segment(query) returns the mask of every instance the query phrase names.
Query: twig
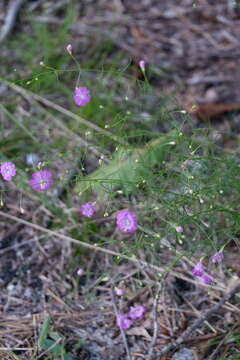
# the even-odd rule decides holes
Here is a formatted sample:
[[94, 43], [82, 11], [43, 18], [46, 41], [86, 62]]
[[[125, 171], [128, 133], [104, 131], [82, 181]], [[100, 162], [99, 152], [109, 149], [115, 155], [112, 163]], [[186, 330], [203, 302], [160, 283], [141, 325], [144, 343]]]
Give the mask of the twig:
[[[120, 330], [124, 345], [126, 351], [127, 357], [128, 360], [132, 360], [131, 354], [129, 349], [126, 337], [126, 335], [122, 328], [120, 326]], [[118, 314], [118, 310], [117, 308], [115, 296], [113, 284], [111, 284], [111, 294], [112, 302], [114, 310], [116, 316], [116, 318]]]
[[234, 283], [231, 288], [223, 297], [220, 301], [209, 310], [203, 313], [203, 315], [197, 320], [189, 327], [188, 327], [186, 331], [174, 341], [172, 342], [166, 346], [159, 352], [155, 354], [154, 355], [153, 359], [160, 359], [160, 357], [177, 347], [184, 342], [189, 335], [196, 329], [208, 318], [215, 312], [219, 310], [224, 304], [227, 301], [236, 293], [240, 290], [240, 279], [237, 279]]
[[[192, 308], [198, 318], [202, 317], [201, 316], [201, 312], [197, 310], [193, 304], [186, 298], [182, 292], [180, 292], [177, 288], [173, 289], [176, 291], [178, 295], [182, 297], [182, 298], [187, 304], [190, 308]], [[214, 327], [210, 324], [209, 323], [209, 322], [205, 320], [204, 322], [209, 328], [210, 329], [216, 334], [217, 332]], [[202, 334], [201, 330], [200, 333]]]
[[0, 43], [3, 42], [8, 35], [11, 31], [14, 26], [14, 23], [18, 12], [24, 1], [25, 0], [12, 0], [9, 4], [5, 21], [4, 25], [2, 27], [0, 35]]
[[160, 292], [162, 288], [161, 284], [159, 284], [157, 292], [154, 300], [153, 309], [153, 315], [154, 327], [152, 340], [150, 345], [148, 354], [147, 359], [148, 360], [152, 360], [155, 344], [156, 344], [159, 327], [157, 316], [158, 309], [157, 308], [158, 303], [159, 299]]
[[227, 338], [229, 339], [232, 335], [234, 330], [235, 330], [236, 327], [238, 327], [238, 323], [236, 323], [230, 331], [225, 334], [225, 335], [222, 339], [218, 344], [214, 350], [206, 360], [212, 360], [216, 357], [215, 356], [219, 351], [222, 345], [226, 342]]
[[33, 242], [35, 242], [38, 240], [36, 239], [29, 239], [29, 240], [21, 242], [21, 243], [13, 245], [14, 246], [10, 246], [0, 250], [0, 256], [10, 251], [15, 250], [18, 248], [19, 248], [23, 246], [28, 245]]
[[[4, 217], [23, 224], [30, 227], [42, 232], [46, 233], [50, 235], [61, 239], [66, 240], [79, 246], [98, 251], [127, 260], [131, 262], [140, 264], [148, 267], [160, 273], [166, 273], [166, 270], [162, 267], [160, 267], [150, 263], [148, 263], [135, 257], [130, 257], [115, 251], [87, 243], [73, 238], [55, 231], [50, 230], [38, 225], [12, 215], [8, 214], [4, 212], [0, 211], [0, 216]], [[199, 286], [199, 282], [192, 279], [179, 272], [171, 270], [171, 275]], [[211, 290], [215, 289], [216, 290], [225, 291], [225, 288], [217, 286], [212, 286]]]
[[34, 348], [22, 347], [15, 347], [11, 348], [5, 347], [0, 347], [0, 351], [21, 351], [34, 350]]

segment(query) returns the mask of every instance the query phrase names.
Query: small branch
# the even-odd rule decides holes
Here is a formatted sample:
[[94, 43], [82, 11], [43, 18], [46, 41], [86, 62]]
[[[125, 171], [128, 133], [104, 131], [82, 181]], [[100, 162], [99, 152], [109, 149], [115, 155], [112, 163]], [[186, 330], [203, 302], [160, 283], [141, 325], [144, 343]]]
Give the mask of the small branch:
[[220, 301], [209, 310], [203, 313], [204, 314], [189, 327], [187, 329], [183, 334], [174, 341], [169, 344], [166, 346], [159, 352], [155, 354], [154, 355], [153, 359], [160, 359], [161, 356], [164, 355], [178, 346], [183, 343], [190, 334], [191, 333], [200, 326], [201, 326], [204, 321], [208, 318], [215, 312], [219, 310], [224, 304], [227, 301], [236, 293], [240, 290], [240, 279], [239, 279], [234, 282], [234, 283], [230, 290], [226, 293]]
[[4, 25], [2, 27], [0, 34], [0, 43], [3, 42], [8, 35], [11, 31], [14, 26], [15, 21], [17, 14], [21, 7], [24, 1], [25, 0], [12, 0], [9, 4], [5, 21]]
[[147, 360], [152, 360], [153, 355], [154, 351], [154, 348], [156, 344], [159, 327], [158, 322], [157, 315], [158, 311], [157, 307], [159, 300], [160, 292], [162, 288], [161, 284], [160, 284], [157, 291], [156, 295], [154, 299], [153, 310], [153, 315], [154, 327], [153, 336], [149, 349]]
[[[124, 331], [120, 326], [120, 330], [124, 345], [126, 351], [127, 357], [128, 360], [132, 360], [132, 359], [128, 345], [125, 332]], [[112, 302], [116, 318], [118, 314], [117, 304], [116, 306], [116, 300], [114, 292], [114, 288], [112, 284], [111, 287], [111, 292]]]

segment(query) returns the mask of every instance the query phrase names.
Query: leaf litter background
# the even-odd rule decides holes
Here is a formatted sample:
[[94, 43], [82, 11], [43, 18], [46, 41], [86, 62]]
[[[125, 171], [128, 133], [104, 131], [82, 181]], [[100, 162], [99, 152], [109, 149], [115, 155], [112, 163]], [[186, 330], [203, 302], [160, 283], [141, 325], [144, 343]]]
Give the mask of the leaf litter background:
[[[201, 128], [206, 126], [205, 119], [211, 120], [213, 125], [211, 135], [226, 152], [238, 152], [240, 118], [238, 111], [240, 107], [239, 81], [240, 77], [240, 8], [235, 1], [179, 1], [123, 0], [107, 1], [103, 0], [70, 2], [62, 0], [56, 3], [51, 1], [26, 1], [14, 25], [10, 38], [14, 39], [17, 33], [31, 33], [32, 22], [49, 24], [53, 28], [63, 25], [67, 6], [74, 6], [75, 18], [68, 36], [81, 59], [89, 58], [110, 41], [113, 45], [108, 60], [118, 52], [123, 52], [136, 63], [143, 58], [153, 69], [150, 80], [157, 93], [174, 94], [182, 109], [190, 110], [194, 104], [199, 106], [192, 113], [192, 126]], [[46, 236], [24, 225], [1, 220], [1, 265], [0, 280], [1, 286], [0, 347], [22, 348], [26, 350], [0, 351], [1, 359], [43, 359], [48, 357], [38, 348], [42, 325], [51, 326], [52, 336], [48, 334], [48, 339], [58, 339], [69, 355], [76, 359], [126, 359], [122, 337], [116, 325], [110, 289], [111, 282], [106, 274], [111, 274], [113, 281], [125, 280], [129, 294], [127, 302], [121, 304], [123, 309], [134, 303], [145, 304], [147, 311], [143, 319], [126, 332], [133, 359], [145, 359], [153, 338], [153, 305], [156, 289], [150, 285], [158, 278], [153, 270], [127, 262], [117, 264], [106, 255], [95, 252], [89, 253], [79, 250], [67, 242], [60, 242], [51, 236], [46, 242]], [[155, 346], [156, 351], [180, 335], [203, 310], [211, 306], [222, 293], [215, 290], [209, 294], [205, 289], [183, 278], [190, 273], [191, 264], [184, 259], [175, 269], [179, 276], [170, 273], [162, 285], [158, 306], [158, 318], [159, 328]], [[171, 353], [162, 358], [175, 360], [184, 359], [238, 359], [239, 346], [239, 306], [227, 303], [223, 311], [214, 315], [202, 328], [197, 330], [184, 344], [181, 352]], [[53, 208], [52, 213], [33, 196], [27, 198], [23, 191], [22, 200], [25, 219], [49, 228], [57, 210]], [[19, 217], [19, 191], [16, 187], [9, 192], [7, 202], [2, 210]], [[19, 63], [19, 53], [6, 43], [1, 44], [1, 54], [11, 62], [13, 70]], [[232, 246], [228, 252], [226, 264], [239, 274], [239, 255], [236, 251], [236, 246]], [[1, 103], [5, 104], [12, 95], [12, 90], [2, 83], [0, 87]], [[17, 99], [20, 115], [27, 109], [32, 115], [40, 109], [31, 109], [20, 95]], [[8, 1], [0, 3], [0, 24], [5, 23]], [[161, 255], [161, 264], [168, 263], [173, 254], [165, 249]], [[146, 112], [157, 104], [152, 99], [144, 99]], [[76, 272], [80, 265], [87, 269], [85, 277], [77, 278]], [[5, 130], [9, 132], [6, 113], [1, 112], [1, 121]], [[93, 156], [87, 164], [89, 174], [97, 167]], [[56, 99], [52, 93], [48, 99], [65, 106], [65, 99]], [[53, 163], [56, 170], [62, 169], [62, 159]], [[156, 131], [168, 131], [168, 124], [163, 124]], [[32, 75], [25, 70], [19, 76], [26, 77]], [[42, 140], [48, 144], [48, 137], [42, 134]], [[136, 65], [135, 77], [141, 77]], [[7, 73], [1, 72], [1, 77], [8, 77]], [[19, 137], [19, 144], [26, 139]], [[5, 148], [13, 145], [4, 143]], [[58, 196], [65, 190], [59, 189]], [[41, 61], [41, 53], [36, 62]], [[139, 291], [139, 281], [142, 285]]]

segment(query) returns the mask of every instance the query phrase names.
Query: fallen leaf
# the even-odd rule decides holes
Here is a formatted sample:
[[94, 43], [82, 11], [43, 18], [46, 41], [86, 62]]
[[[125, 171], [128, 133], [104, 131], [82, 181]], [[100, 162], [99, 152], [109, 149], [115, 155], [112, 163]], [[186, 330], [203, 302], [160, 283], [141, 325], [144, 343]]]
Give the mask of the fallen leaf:
[[141, 336], [145, 337], [148, 341], [151, 341], [152, 339], [151, 337], [145, 328], [141, 326], [142, 327], [134, 327], [128, 330], [127, 333], [129, 335]]
[[233, 111], [240, 110], [240, 105], [239, 103], [225, 104], [218, 104], [211, 103], [207, 104], [198, 104], [187, 110], [191, 113], [192, 113], [201, 120], [215, 119], [227, 112]]

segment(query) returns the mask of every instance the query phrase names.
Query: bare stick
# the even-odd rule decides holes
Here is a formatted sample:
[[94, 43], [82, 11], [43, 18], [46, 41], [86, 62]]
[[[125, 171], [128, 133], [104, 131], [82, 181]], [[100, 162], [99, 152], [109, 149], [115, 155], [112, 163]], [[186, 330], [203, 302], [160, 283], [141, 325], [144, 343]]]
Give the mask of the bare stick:
[[177, 338], [177, 339], [166, 346], [159, 352], [155, 354], [154, 355], [153, 359], [160, 359], [160, 357], [164, 355], [178, 346], [184, 342], [192, 332], [196, 329], [208, 318], [215, 312], [219, 310], [224, 304], [227, 301], [236, 293], [240, 290], [240, 279], [238, 278], [234, 283], [227, 293], [224, 295], [222, 299], [209, 310], [204, 312], [202, 316], [198, 319], [189, 327], [188, 327], [186, 331], [182, 333], [182, 335]]
[[156, 295], [154, 299], [153, 310], [153, 315], [154, 327], [153, 336], [149, 349], [147, 360], [151, 360], [154, 352], [154, 348], [156, 344], [159, 327], [158, 323], [157, 314], [158, 311], [157, 307], [159, 299], [160, 292], [162, 288], [162, 287], [160, 282]]
[[[132, 359], [128, 345], [125, 332], [124, 332], [122, 328], [120, 326], [120, 330], [123, 341], [127, 356], [128, 360], [132, 360]], [[111, 287], [111, 292], [112, 302], [114, 310], [116, 316], [117, 318], [118, 312], [117, 306], [116, 304], [116, 300], [114, 292], [114, 288], [112, 284]]]
[[3, 42], [8, 35], [11, 31], [14, 26], [15, 21], [17, 14], [20, 9], [21, 5], [22, 5], [24, 0], [12, 0], [9, 4], [5, 21], [4, 25], [2, 27], [0, 35], [0, 43]]

